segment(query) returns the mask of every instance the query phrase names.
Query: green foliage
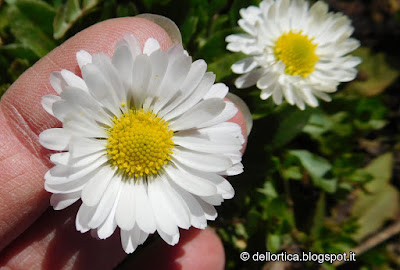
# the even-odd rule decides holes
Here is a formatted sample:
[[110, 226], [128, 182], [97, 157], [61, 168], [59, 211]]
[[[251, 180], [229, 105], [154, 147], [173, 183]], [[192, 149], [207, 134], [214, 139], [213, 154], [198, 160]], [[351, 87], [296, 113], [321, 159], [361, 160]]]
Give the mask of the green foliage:
[[70, 28], [81, 18], [86, 15], [90, 12], [92, 8], [99, 4], [100, 0], [67, 0], [65, 4], [59, 6], [58, 10], [53, 23], [54, 29], [54, 33], [53, 35], [55, 39], [59, 39], [63, 37]]
[[7, 15], [9, 19], [10, 26], [10, 30], [18, 42], [26, 48], [30, 49], [37, 57], [43, 57], [57, 45], [49, 36], [52, 31], [49, 27], [48, 23], [53, 21], [55, 15], [53, 8], [44, 2], [37, 0], [20, 0], [7, 7]]
[[399, 71], [393, 68], [388, 64], [384, 53], [373, 53], [369, 48], [361, 47], [353, 53], [362, 58], [363, 62], [358, 67], [360, 71], [359, 76], [360, 80], [352, 82], [346, 90], [351, 93], [353, 93], [362, 96], [374, 96], [379, 94], [383, 92], [388, 86], [392, 84], [399, 74]]
[[357, 190], [355, 195], [356, 197], [354, 204], [351, 211], [352, 216], [357, 217], [360, 227], [357, 232], [353, 237], [354, 239], [359, 240], [379, 229], [388, 219], [395, 219], [399, 210], [399, 205], [395, 202], [399, 202], [399, 192], [390, 182], [392, 177], [393, 165], [393, 156], [390, 152], [379, 157], [369, 164], [364, 170], [364, 171], [372, 176], [372, 180], [363, 186], [365, 190]]
[[[383, 21], [394, 28], [383, 33], [392, 34], [381, 43], [383, 24], [373, 18], [366, 17], [355, 19], [356, 35], [363, 45], [354, 53], [363, 59], [357, 79], [347, 84], [342, 84], [330, 103], [321, 102], [320, 106], [302, 111], [285, 103], [278, 107], [270, 100], [263, 101], [259, 97], [260, 91], [254, 87], [242, 90], [235, 89], [233, 82], [237, 76], [230, 69], [231, 65], [246, 56], [239, 53], [231, 53], [226, 50], [225, 36], [242, 31], [237, 25], [240, 9], [252, 5], [259, 5], [259, 0], [244, 1], [240, 0], [164, 0], [160, 1], [152, 0], [131, 1], [119, 0], [6, 0], [0, 8], [0, 95], [28, 68], [62, 42], [79, 31], [99, 21], [115, 17], [132, 16], [142, 13], [151, 13], [163, 15], [172, 19], [180, 28], [184, 46], [195, 59], [205, 59], [208, 64], [208, 70], [216, 73], [216, 80], [227, 84], [233, 92], [244, 100], [251, 110], [254, 122], [244, 157], [245, 172], [239, 176], [229, 178], [236, 191], [235, 198], [224, 202], [218, 209], [219, 218], [210, 224], [220, 236], [226, 250], [226, 269], [260, 269], [264, 266], [259, 263], [243, 262], [238, 258], [241, 251], [256, 252], [298, 252], [302, 251], [342, 253], [349, 251], [364, 243], [369, 236], [377, 233], [394, 220], [398, 220], [399, 204], [399, 112], [399, 64], [400, 54], [395, 43], [400, 25], [399, 9]], [[345, 269], [400, 269], [400, 262], [388, 246], [399, 249], [398, 243], [387, 241], [365, 253], [356, 255], [362, 259]], [[353, 1], [326, 1], [330, 3], [339, 2], [343, 12], [354, 12]], [[376, 15], [374, 8], [378, 0], [356, 2], [371, 13]], [[297, 269], [320, 268], [319, 264], [301, 263]], [[323, 264], [324, 269], [336, 269], [333, 265]], [[374, 23], [363, 26], [360, 22], [367, 23], [372, 19]]]

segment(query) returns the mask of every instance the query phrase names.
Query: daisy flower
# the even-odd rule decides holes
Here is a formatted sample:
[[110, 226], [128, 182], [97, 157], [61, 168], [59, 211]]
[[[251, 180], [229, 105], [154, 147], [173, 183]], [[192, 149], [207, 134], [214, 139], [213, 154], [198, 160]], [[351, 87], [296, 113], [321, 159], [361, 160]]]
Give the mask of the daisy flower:
[[242, 74], [235, 82], [236, 88], [244, 88], [256, 85], [261, 91], [260, 97], [264, 100], [272, 96], [273, 100], [277, 105], [281, 104], [284, 97], [289, 104], [294, 105], [303, 110], [306, 104], [312, 107], [318, 106], [317, 97], [325, 101], [332, 100], [328, 94], [336, 91], [339, 83], [354, 80], [358, 71], [354, 68], [362, 61], [357, 57], [346, 55], [360, 46], [360, 42], [350, 37], [354, 30], [348, 17], [338, 13], [328, 12], [328, 5], [319, 0], [309, 8], [308, 2], [304, 0], [263, 0], [259, 7], [253, 6], [240, 10], [241, 18], [237, 23], [246, 33], [230, 35], [226, 37], [227, 49], [234, 52], [241, 52], [250, 56], [233, 64], [232, 69], [233, 73]]
[[207, 66], [204, 60], [193, 61], [179, 44], [163, 52], [155, 39], [148, 39], [142, 49], [137, 39], [132, 35], [128, 35], [116, 45], [112, 59], [102, 53], [91, 55], [84, 51], [77, 52], [77, 61], [82, 73], [82, 78], [67, 70], [51, 73], [50, 83], [59, 95], [48, 95], [43, 97], [42, 104], [45, 110], [62, 122], [62, 128], [54, 128], [43, 131], [38, 138], [43, 147], [59, 152], [52, 154], [50, 159], [56, 165], [45, 174], [45, 189], [52, 193], [51, 204], [56, 210], [64, 209], [79, 200], [83, 201], [76, 216], [76, 229], [83, 233], [91, 230], [92, 235], [101, 239], [109, 238], [119, 226], [123, 249], [128, 253], [133, 252], [148, 236], [156, 231], [169, 245], [175, 245], [179, 239], [179, 227], [186, 229], [192, 226], [203, 230], [207, 225], [207, 220], [213, 220], [218, 216], [214, 206], [235, 195], [231, 184], [222, 176], [239, 174], [243, 170], [240, 151], [244, 142], [240, 126], [227, 121], [237, 113], [236, 107], [224, 98], [228, 91], [227, 87], [220, 83], [214, 84], [215, 74], [206, 71]]

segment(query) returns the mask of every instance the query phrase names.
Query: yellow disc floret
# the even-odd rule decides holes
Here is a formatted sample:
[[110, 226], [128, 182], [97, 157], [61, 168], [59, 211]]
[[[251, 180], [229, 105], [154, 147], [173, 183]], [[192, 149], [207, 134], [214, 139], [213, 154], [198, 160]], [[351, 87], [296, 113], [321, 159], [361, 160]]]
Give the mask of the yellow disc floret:
[[317, 45], [313, 43], [313, 39], [308, 37], [307, 35], [303, 35], [300, 31], [298, 34], [291, 31], [285, 33], [280, 36], [276, 42], [274, 49], [274, 54], [278, 61], [281, 60], [285, 65], [285, 72], [290, 75], [299, 75], [305, 78], [314, 71], [315, 65], [319, 58], [316, 54], [315, 51]]
[[123, 114], [118, 118], [114, 117], [113, 122], [113, 126], [108, 128], [108, 143], [106, 147], [109, 159], [112, 165], [118, 167], [118, 169], [126, 175], [136, 177], [153, 175], [157, 173], [163, 165], [167, 164], [171, 158], [172, 150], [174, 146], [172, 139], [173, 131], [168, 128], [168, 122], [167, 122], [151, 112], [142, 109], [138, 110], [132, 109]]

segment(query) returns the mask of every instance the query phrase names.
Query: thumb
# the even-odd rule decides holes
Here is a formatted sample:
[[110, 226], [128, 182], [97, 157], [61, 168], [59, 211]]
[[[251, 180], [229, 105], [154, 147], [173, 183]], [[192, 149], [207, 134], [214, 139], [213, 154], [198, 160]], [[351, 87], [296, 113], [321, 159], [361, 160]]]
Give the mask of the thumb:
[[43, 110], [40, 102], [43, 95], [55, 93], [50, 84], [49, 79], [51, 72], [64, 69], [79, 73], [79, 69], [76, 59], [76, 52], [83, 49], [91, 53], [104, 52], [111, 56], [114, 46], [125, 34], [130, 33], [134, 34], [143, 46], [145, 40], [151, 37], [156, 38], [164, 50], [173, 45], [167, 33], [158, 25], [148, 20], [141, 18], [119, 18], [102, 22], [92, 26], [77, 34], [52, 51], [24, 73], [8, 90], [2, 97], [0, 105], [0, 223], [0, 251], [38, 218], [49, 205], [49, 196], [43, 187], [43, 176], [50, 165], [47, 151], [38, 143], [38, 134], [46, 129], [60, 125], [56, 119]]

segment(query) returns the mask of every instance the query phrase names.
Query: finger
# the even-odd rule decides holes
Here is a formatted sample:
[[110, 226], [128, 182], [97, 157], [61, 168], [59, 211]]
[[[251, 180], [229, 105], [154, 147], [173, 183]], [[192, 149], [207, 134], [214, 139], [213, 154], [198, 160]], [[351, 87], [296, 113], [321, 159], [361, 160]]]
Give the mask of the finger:
[[[61, 212], [54, 211], [50, 209], [43, 214], [36, 223], [25, 232], [5, 250], [0, 259], [0, 268], [15, 269], [113, 269], [127, 255], [122, 251], [118, 233], [105, 240], [96, 240], [88, 234], [81, 234], [75, 230], [74, 219], [78, 204]], [[140, 247], [127, 261], [122, 264], [122, 269], [179, 269], [183, 270], [188, 269], [194, 270], [211, 269], [223, 269], [224, 263], [224, 249], [217, 235], [209, 229], [199, 230], [193, 228], [187, 231], [182, 229], [180, 242], [174, 247], [169, 246], [156, 236], [156, 240], [147, 247]]]
[[78, 204], [77, 204], [62, 211], [56, 211], [49, 209], [29, 228], [11, 244], [5, 249], [0, 257], [0, 268], [11, 269], [41, 269], [45, 270], [58, 269], [111, 269], [117, 265], [126, 255], [120, 246], [119, 234], [115, 234], [106, 240], [102, 241], [92, 238], [89, 233], [83, 234], [75, 230], [75, 216], [78, 209]]
[[[132, 269], [136, 267], [139, 269], [145, 268], [150, 269], [187, 270], [185, 269], [202, 270], [214, 269], [212, 270], [224, 269], [225, 259], [224, 249], [220, 239], [212, 230], [208, 229], [202, 230], [191, 228], [189, 231], [181, 230], [181, 238], [179, 244], [170, 248], [165, 242], [159, 241], [147, 248], [146, 251], [128, 259], [122, 266], [122, 270]], [[158, 258], [155, 260], [155, 256]]]
[[158, 39], [163, 49], [173, 45], [168, 36], [161, 27], [145, 19], [135, 18], [121, 18], [101, 22], [79, 33], [51, 52], [23, 74], [10, 88], [3, 96], [0, 103], [0, 250], [4, 247], [29, 226], [48, 206], [49, 196], [43, 189], [43, 176], [50, 165], [48, 157], [49, 152], [38, 144], [38, 134], [45, 129], [59, 125], [55, 118], [46, 113], [41, 106], [41, 97], [46, 94], [55, 93], [49, 82], [50, 72], [65, 69], [77, 72], [78, 66], [75, 57], [76, 52], [82, 48], [90, 53], [105, 52], [111, 56], [115, 43], [128, 33], [132, 33], [137, 36], [142, 45], [147, 38], [154, 37]]

